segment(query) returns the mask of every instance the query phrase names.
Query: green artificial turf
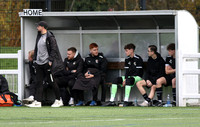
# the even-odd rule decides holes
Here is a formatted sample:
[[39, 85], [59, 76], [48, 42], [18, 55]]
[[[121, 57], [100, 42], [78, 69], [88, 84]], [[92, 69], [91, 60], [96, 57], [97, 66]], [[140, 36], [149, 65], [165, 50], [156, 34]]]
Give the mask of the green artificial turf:
[[25, 126], [29, 127], [36, 126], [40, 127], [40, 126], [44, 127], [48, 126], [57, 127], [63, 127], [67, 126], [72, 127], [114, 127], [136, 127], [134, 126], [141, 127], [168, 127], [166, 126], [175, 127], [196, 127], [200, 126], [200, 107], [158, 107], [92, 107], [86, 106], [84, 107], [65, 107], [57, 108], [45, 107], [39, 108], [17, 107], [0, 107], [1, 116], [0, 117], [0, 126], [5, 127], [9, 126], [16, 127], [25, 127]]

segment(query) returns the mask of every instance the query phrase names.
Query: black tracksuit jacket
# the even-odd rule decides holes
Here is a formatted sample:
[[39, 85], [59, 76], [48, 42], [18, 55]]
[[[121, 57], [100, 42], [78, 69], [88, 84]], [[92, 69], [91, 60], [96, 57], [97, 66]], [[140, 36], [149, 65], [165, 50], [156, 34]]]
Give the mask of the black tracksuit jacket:
[[95, 68], [99, 70], [98, 72], [93, 75], [99, 75], [104, 76], [107, 70], [107, 60], [103, 55], [103, 53], [99, 53], [97, 56], [93, 56], [90, 54], [85, 58], [84, 67], [84, 73], [87, 72], [88, 68]]
[[129, 57], [125, 59], [125, 66], [124, 68], [126, 69], [125, 78], [128, 78], [128, 76], [138, 76], [142, 77], [143, 75], [143, 62], [142, 58], [138, 55], [135, 54], [133, 58]]
[[[60, 53], [59, 50], [55, 37], [52, 32], [48, 31], [47, 30], [47, 34], [46, 43], [47, 49], [49, 56], [48, 60], [52, 62], [51, 70], [52, 74], [54, 74], [64, 70], [64, 67], [62, 58]], [[34, 53], [34, 59], [32, 60], [36, 60], [37, 56], [37, 50], [38, 50], [37, 48], [38, 42], [41, 36], [41, 32], [38, 32], [38, 34], [36, 40], [35, 48]]]
[[165, 62], [164, 60], [159, 53], [156, 53], [157, 57], [158, 58], [154, 59], [151, 57], [148, 58], [147, 67], [147, 80], [151, 80], [150, 81], [155, 83], [158, 78], [163, 77], [166, 75], [165, 72]]
[[[65, 72], [65, 76], [71, 77], [72, 78], [76, 78], [82, 74], [83, 70], [83, 60], [78, 52], [77, 53], [79, 54], [75, 55], [75, 58], [71, 60], [70, 60], [67, 58], [65, 58], [64, 62]], [[72, 70], [76, 70], [75, 74], [73, 71], [72, 73]], [[67, 71], [66, 69], [67, 67]]]

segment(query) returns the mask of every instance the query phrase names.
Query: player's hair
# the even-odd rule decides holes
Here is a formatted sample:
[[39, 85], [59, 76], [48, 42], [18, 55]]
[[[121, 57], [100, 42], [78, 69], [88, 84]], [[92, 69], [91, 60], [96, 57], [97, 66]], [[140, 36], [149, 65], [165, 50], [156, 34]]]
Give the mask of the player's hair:
[[167, 50], [175, 50], [175, 45], [176, 44], [172, 43], [167, 46]]
[[157, 47], [155, 45], [151, 45], [147, 47], [151, 49], [150, 50], [154, 52], [155, 54], [157, 51]]
[[70, 49], [69, 47], [67, 51], [72, 51], [74, 53], [78, 50], [74, 47], [70, 47]]
[[91, 43], [89, 46], [89, 49], [96, 48], [99, 46], [95, 43]]
[[128, 50], [132, 49], [135, 50], [136, 46], [133, 44], [131, 43], [126, 45], [125, 44], [124, 49], [130, 49]]

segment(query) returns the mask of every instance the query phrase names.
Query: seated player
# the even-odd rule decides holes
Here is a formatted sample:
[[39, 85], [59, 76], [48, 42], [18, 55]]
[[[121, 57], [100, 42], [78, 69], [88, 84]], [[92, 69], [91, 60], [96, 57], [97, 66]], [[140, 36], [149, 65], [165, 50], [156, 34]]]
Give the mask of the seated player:
[[[139, 105], [142, 106], [151, 106], [152, 104], [152, 100], [154, 96], [156, 90], [158, 99], [159, 102], [162, 102], [162, 84], [167, 84], [167, 82], [165, 78], [165, 62], [161, 56], [157, 51], [157, 47], [154, 45], [150, 45], [148, 48], [148, 56], [149, 56], [147, 64], [147, 77], [146, 84], [144, 85], [137, 85], [138, 88], [140, 92], [145, 100], [144, 102]], [[147, 86], [147, 88], [151, 88], [149, 96], [147, 94], [144, 88], [142, 87]]]
[[174, 102], [173, 103], [177, 102], [176, 101], [176, 82], [175, 71], [176, 73], [175, 64], [175, 45], [176, 44], [172, 43], [168, 45], [167, 48], [169, 56], [167, 56], [166, 61], [165, 67], [165, 71], [167, 75], [166, 76], [167, 81], [169, 85], [172, 85], [172, 89], [173, 99]]
[[36, 78], [35, 80], [36, 76], [35, 67], [34, 68], [33, 62], [34, 50], [31, 50], [31, 52], [30, 50], [28, 54], [29, 66], [30, 75], [29, 84], [30, 85], [29, 90], [30, 96], [27, 98], [23, 99], [23, 103], [29, 103], [34, 101], [35, 94], [36, 90], [36, 83], [35, 85], [36, 81]]
[[94, 106], [97, 105], [97, 100], [98, 88], [102, 77], [105, 77], [106, 72], [107, 68], [107, 60], [104, 56], [103, 53], [99, 53], [98, 49], [98, 45], [96, 43], [92, 43], [89, 45], [90, 53], [85, 59], [84, 66], [84, 75], [81, 76], [77, 79], [73, 88], [76, 91], [75, 94], [78, 97], [76, 98], [80, 101], [76, 104], [76, 106], [80, 106], [84, 105], [84, 100], [83, 91], [86, 90], [92, 90], [93, 98], [90, 104], [90, 106]]
[[[63, 101], [64, 105], [68, 105], [68, 102], [65, 101], [68, 100], [67, 93], [70, 98], [69, 105], [74, 105], [74, 91], [72, 89], [77, 78], [82, 74], [83, 68], [83, 60], [81, 56], [78, 52], [76, 48], [74, 47], [72, 47], [67, 50], [67, 58], [65, 58], [64, 62], [65, 70], [61, 76], [57, 76], [56, 79], [56, 81], [60, 89], [61, 96]], [[66, 89], [68, 86], [69, 90], [69, 95]]]
[[132, 87], [137, 84], [142, 86], [146, 84], [145, 80], [142, 79], [143, 71], [143, 62], [142, 58], [134, 53], [135, 49], [135, 45], [131, 43], [124, 46], [125, 53], [127, 57], [125, 60], [125, 67], [124, 67], [126, 70], [125, 76], [119, 77], [118, 77], [112, 82], [111, 93], [110, 101], [104, 104], [103, 106], [114, 106], [116, 105], [115, 102], [114, 102], [117, 91], [118, 86], [123, 87], [125, 87], [125, 96], [123, 105], [124, 107], [129, 105], [131, 103], [128, 103], [129, 99], [130, 92]]

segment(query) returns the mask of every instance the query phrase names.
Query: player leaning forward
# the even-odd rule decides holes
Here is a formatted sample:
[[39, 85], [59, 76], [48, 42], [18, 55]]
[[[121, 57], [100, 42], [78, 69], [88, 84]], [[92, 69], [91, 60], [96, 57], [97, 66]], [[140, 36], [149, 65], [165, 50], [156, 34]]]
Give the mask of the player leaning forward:
[[134, 53], [135, 49], [135, 45], [131, 43], [124, 46], [125, 53], [127, 57], [125, 60], [125, 66], [124, 68], [126, 69], [125, 76], [115, 78], [112, 84], [111, 90], [111, 94], [110, 101], [105, 104], [104, 106], [112, 106], [117, 105], [114, 102], [115, 97], [117, 92], [117, 89], [118, 85], [122, 87], [125, 87], [125, 96], [123, 105], [124, 107], [129, 105], [128, 101], [131, 89], [131, 87], [132, 87], [137, 84], [146, 84], [145, 80], [144, 80], [141, 78], [143, 74], [143, 62], [142, 58]]

